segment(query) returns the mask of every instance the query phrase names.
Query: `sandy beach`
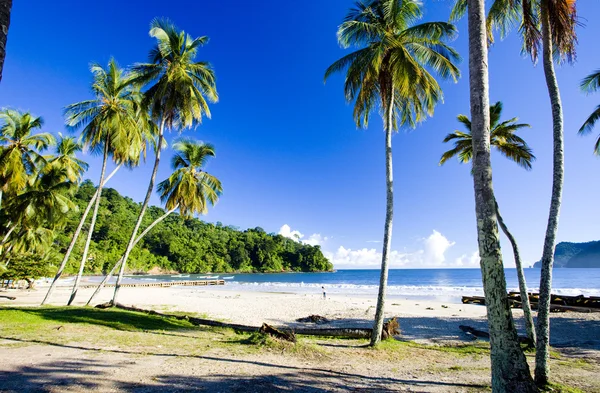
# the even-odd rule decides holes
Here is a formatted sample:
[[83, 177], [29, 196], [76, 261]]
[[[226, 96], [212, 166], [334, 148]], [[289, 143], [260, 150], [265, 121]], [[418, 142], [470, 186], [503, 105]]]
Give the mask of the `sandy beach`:
[[[302, 326], [295, 320], [314, 314], [323, 316], [332, 321], [325, 326], [346, 327], [370, 327], [374, 316], [376, 299], [370, 296], [329, 295], [325, 301], [320, 292], [311, 294], [301, 293], [242, 291], [213, 286], [214, 287], [121, 288], [119, 300], [122, 304], [160, 311], [174, 311], [194, 313], [211, 319], [240, 324], [259, 326], [264, 322], [280, 326]], [[459, 329], [459, 325], [467, 325], [487, 331], [486, 310], [483, 306], [426, 300], [395, 298], [386, 303], [386, 318], [399, 317], [403, 339], [424, 343], [447, 343], [472, 340]], [[577, 349], [600, 350], [600, 313], [566, 313], [552, 315], [552, 346]], [[32, 290], [9, 291], [17, 300], [0, 299], [0, 305], [17, 305], [38, 306], [46, 292], [45, 286]], [[70, 291], [68, 287], [58, 286], [49, 304], [56, 305], [66, 305]], [[84, 305], [91, 295], [93, 289], [80, 289], [74, 305]], [[520, 334], [525, 335], [521, 309], [513, 309], [513, 315]], [[97, 298], [95, 304], [109, 301], [112, 296], [112, 288], [105, 288]]]

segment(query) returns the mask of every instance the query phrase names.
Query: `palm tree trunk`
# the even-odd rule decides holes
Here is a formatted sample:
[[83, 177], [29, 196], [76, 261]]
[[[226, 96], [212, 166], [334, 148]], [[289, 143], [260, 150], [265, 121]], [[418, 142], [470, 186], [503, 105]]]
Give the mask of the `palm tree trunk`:
[[552, 33], [549, 20], [548, 9], [546, 1], [541, 1], [543, 64], [546, 82], [552, 107], [553, 127], [553, 182], [550, 208], [541, 264], [540, 297], [538, 307], [536, 356], [535, 379], [537, 386], [544, 387], [549, 383], [549, 367], [548, 363], [550, 331], [549, 324], [549, 316], [552, 275], [556, 236], [558, 225], [562, 195], [564, 167], [563, 117], [561, 99], [553, 62], [553, 54]]
[[530, 342], [530, 345], [535, 346], [536, 340], [535, 327], [533, 321], [527, 286], [519, 251], [518, 246], [514, 237], [506, 225], [499, 211], [498, 205], [496, 201], [496, 212], [499, 225], [511, 244], [513, 251], [517, 273], [521, 298], [522, 308], [524, 313], [527, 336]]
[[[0, 244], [0, 246], [4, 245], [7, 241], [9, 237], [16, 228], [17, 226], [16, 222], [12, 227], [10, 227], [8, 231], [5, 235]], [[10, 226], [10, 221], [9, 224]]]
[[153, 191], [160, 160], [160, 156], [164, 135], [164, 131], [165, 119], [163, 118], [160, 125], [158, 142], [156, 149], [156, 156], [154, 165], [146, 196], [141, 207], [141, 210], [124, 254], [116, 284], [112, 302], [115, 305], [116, 303], [127, 261], [131, 251], [133, 248], [136, 236], [142, 221]]
[[[72, 292], [67, 304], [70, 306], [75, 299], [87, 259], [92, 236], [95, 226], [101, 198], [100, 196], [95, 202], [90, 225], [87, 236], [78, 273], [75, 280], [72, 290]], [[101, 196], [109, 151], [108, 137], [105, 142], [105, 146], [103, 160], [97, 193]]]
[[392, 155], [392, 142], [394, 103], [394, 93], [393, 86], [389, 86], [390, 91], [385, 122], [385, 131], [386, 135], [385, 144], [386, 166], [386, 215], [385, 219], [381, 271], [378, 298], [375, 317], [370, 344], [372, 346], [380, 343], [384, 320], [384, 311], [386, 295], [388, 275], [388, 262], [391, 249], [392, 228], [393, 216], [393, 178]]
[[[94, 203], [99, 196], [98, 189], [96, 191], [90, 200], [85, 210], [75, 231], [72, 239], [67, 250], [59, 268], [52, 282], [44, 299], [41, 304], [44, 305], [49, 300], [54, 289], [57, 281], [60, 277], [66, 265], [75, 246], [77, 240], [80, 234], [86, 219]], [[121, 165], [119, 165], [107, 176], [102, 185], [106, 184], [116, 173], [120, 169]]]
[[0, 81], [2, 80], [2, 76], [4, 63], [6, 54], [6, 46], [9, 26], [10, 24], [10, 17], [12, 4], [12, 0], [0, 0]]
[[[117, 263], [113, 267], [98, 286], [86, 304], [86, 306], [89, 306], [93, 300], [101, 290], [104, 286], [110, 279], [114, 273], [114, 272], [121, 264], [123, 260], [122, 256]], [[156, 225], [161, 222], [168, 216], [179, 208], [177, 204], [174, 208], [168, 211], [152, 223], [135, 239], [134, 246]]]
[[526, 359], [520, 346], [507, 296], [496, 215], [495, 199], [492, 186], [492, 176], [490, 150], [489, 85], [485, 4], [485, 0], [468, 0], [469, 64], [470, 94], [470, 104], [472, 124], [473, 150], [473, 172], [479, 251], [490, 336], [491, 352], [492, 392], [500, 393], [537, 392], [536, 388], [531, 377]]

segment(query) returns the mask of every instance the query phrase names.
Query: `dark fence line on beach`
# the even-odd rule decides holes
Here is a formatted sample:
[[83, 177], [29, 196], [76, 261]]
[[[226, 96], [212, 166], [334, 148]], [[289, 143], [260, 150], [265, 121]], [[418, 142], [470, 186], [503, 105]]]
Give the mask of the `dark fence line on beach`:
[[[588, 313], [595, 312], [593, 313], [600, 312], [600, 297], [591, 296], [587, 297], [582, 295], [576, 296], [557, 295], [553, 294], [551, 298], [550, 312], [563, 312], [567, 311]], [[512, 308], [522, 308], [521, 297], [519, 292], [509, 292], [508, 295], [510, 304]], [[485, 298], [481, 296], [462, 296], [462, 303], [469, 304], [474, 304], [485, 305]], [[539, 293], [529, 293], [528, 295], [531, 306], [534, 310], [537, 309], [539, 298]]]
[[[120, 287], [160, 287], [183, 286], [206, 286], [221, 285], [225, 285], [225, 280], [194, 280], [192, 281], [180, 281], [162, 282], [140, 283], [122, 283]], [[86, 285], [80, 285], [80, 288], [96, 288], [98, 284], [88, 284]], [[116, 285], [113, 283], [111, 284], [105, 284], [105, 287], [113, 287]]]

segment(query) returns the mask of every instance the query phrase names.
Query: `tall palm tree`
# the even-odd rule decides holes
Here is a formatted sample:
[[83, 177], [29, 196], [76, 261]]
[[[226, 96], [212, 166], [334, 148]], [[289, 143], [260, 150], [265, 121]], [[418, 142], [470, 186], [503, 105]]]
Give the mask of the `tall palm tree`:
[[0, 0], [0, 81], [1, 83], [3, 69], [6, 53], [6, 46], [10, 21], [10, 17], [12, 5], [12, 0]]
[[357, 3], [350, 11], [338, 29], [338, 42], [345, 48], [353, 46], [360, 48], [335, 62], [325, 72], [325, 79], [336, 73], [346, 70], [345, 87], [346, 100], [354, 103], [354, 118], [357, 126], [367, 128], [370, 113], [379, 106], [382, 112], [385, 134], [386, 180], [386, 211], [379, 293], [371, 345], [375, 345], [380, 341], [383, 324], [388, 271], [388, 260], [391, 248], [393, 209], [392, 134], [401, 125], [414, 125], [433, 113], [435, 104], [442, 98], [442, 90], [429, 70], [434, 71], [444, 79], [451, 78], [456, 81], [460, 73], [454, 62], [459, 61], [459, 55], [445, 43], [456, 35], [455, 26], [443, 22], [417, 23], [423, 15], [418, 0], [365, 0]]
[[[105, 174], [107, 163], [110, 156], [117, 165], [126, 164], [130, 166], [135, 166], [144, 152], [146, 145], [144, 126], [139, 116], [140, 112], [138, 107], [139, 95], [130, 83], [129, 77], [118, 66], [112, 58], [106, 68], [94, 63], [90, 68], [93, 75], [92, 91], [96, 98], [69, 105], [65, 111], [66, 125], [74, 130], [82, 128], [82, 139], [85, 145], [94, 153], [102, 152], [103, 157], [99, 185], [94, 203], [94, 208], [78, 274], [74, 284], [72, 296], [70, 302], [76, 293], [86, 260], [96, 220], [103, 185], [105, 181]], [[83, 226], [87, 213], [82, 218], [52, 283], [42, 303], [45, 304], [49, 299], [57, 281], [61, 276]]]
[[[582, 80], [581, 85], [582, 90], [588, 93], [594, 92], [600, 89], [600, 69], [592, 73]], [[600, 104], [596, 108], [580, 128], [579, 133], [580, 135], [584, 135], [588, 133], [592, 130], [596, 123], [600, 118]], [[600, 135], [595, 144], [594, 148], [594, 152], [596, 155], [600, 155]]]
[[79, 183], [84, 173], [88, 168], [88, 164], [84, 161], [76, 157], [77, 153], [82, 151], [83, 146], [73, 138], [64, 136], [59, 132], [59, 138], [54, 156], [49, 158], [48, 161], [47, 170], [51, 170], [55, 168], [64, 169], [65, 179], [73, 183]]
[[[536, 159], [526, 142], [515, 134], [518, 130], [530, 126], [529, 124], [520, 124], [515, 122], [519, 119], [515, 118], [500, 122], [503, 105], [500, 101], [490, 107], [490, 144], [506, 157], [528, 170], [531, 169], [532, 161]], [[533, 321], [525, 277], [518, 247], [515, 239], [505, 223], [499, 211], [498, 205], [496, 202], [496, 212], [499, 224], [512, 246], [518, 278], [527, 334], [531, 344], [535, 346], [535, 327]], [[456, 155], [461, 163], [467, 163], [471, 161], [473, 156], [473, 147], [471, 131], [471, 122], [466, 115], [461, 114], [457, 118], [465, 127], [468, 132], [455, 131], [444, 138], [443, 143], [454, 141], [454, 148], [444, 153], [439, 161], [440, 166]]]
[[[153, 222], [135, 239], [134, 246], [155, 226], [161, 222], [172, 213], [179, 209], [181, 215], [188, 218], [196, 214], [207, 214], [208, 204], [215, 205], [222, 192], [222, 187], [219, 180], [202, 169], [209, 157], [215, 157], [214, 147], [209, 144], [183, 139], [172, 146], [178, 153], [172, 158], [173, 173], [169, 178], [159, 183], [158, 189], [161, 199], [165, 204], [167, 211]], [[88, 306], [112, 276], [114, 272], [123, 262], [122, 257], [105, 277], [88, 301]]]
[[137, 64], [133, 67], [134, 83], [141, 86], [149, 86], [144, 94], [144, 104], [158, 126], [158, 140], [155, 152], [155, 162], [145, 198], [142, 204], [140, 212], [125, 251], [116, 284], [112, 302], [116, 303], [121, 283], [128, 259], [153, 191], [160, 160], [160, 150], [163, 145], [164, 129], [180, 131], [197, 126], [205, 115], [209, 118], [210, 112], [207, 101], [214, 102], [218, 100], [214, 72], [208, 62], [195, 62], [198, 49], [208, 41], [208, 37], [193, 38], [183, 31], [179, 31], [171, 22], [165, 19], [155, 19], [151, 24], [150, 35], [157, 40], [157, 44], [149, 53], [149, 63]]
[[27, 112], [22, 112], [11, 109], [1, 109], [0, 115], [0, 208], [3, 193], [15, 194], [24, 189], [31, 176], [36, 173], [40, 166], [44, 165], [46, 160], [40, 153], [49, 147], [55, 144], [55, 139], [50, 133], [33, 133], [34, 130], [39, 129], [44, 125], [42, 117], [36, 117]]

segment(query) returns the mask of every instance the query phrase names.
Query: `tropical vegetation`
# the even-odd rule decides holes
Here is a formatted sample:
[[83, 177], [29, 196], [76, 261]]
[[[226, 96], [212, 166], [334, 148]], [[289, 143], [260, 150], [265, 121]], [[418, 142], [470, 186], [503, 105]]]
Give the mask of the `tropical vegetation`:
[[[587, 76], [582, 80], [581, 84], [581, 88], [584, 92], [588, 93], [592, 93], [600, 89], [600, 70], [596, 70], [596, 71]], [[583, 124], [579, 130], [579, 135], [585, 135], [589, 133], [594, 127], [596, 123], [600, 118], [600, 105], [598, 105], [594, 111], [590, 115]], [[600, 134], [596, 141], [594, 147], [594, 152], [596, 155], [600, 155]]]

